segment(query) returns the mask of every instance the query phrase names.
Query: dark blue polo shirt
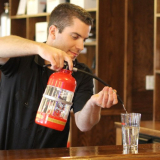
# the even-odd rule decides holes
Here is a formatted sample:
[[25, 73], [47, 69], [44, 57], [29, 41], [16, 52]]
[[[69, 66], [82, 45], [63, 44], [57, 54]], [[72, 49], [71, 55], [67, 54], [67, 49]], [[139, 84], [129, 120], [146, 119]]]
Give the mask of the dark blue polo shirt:
[[[43, 67], [44, 61], [41, 57], [37, 56], [28, 56], [26, 57], [12, 58], [4, 65], [0, 66], [0, 70], [2, 71], [0, 86], [0, 149], [19, 149], [42, 148], [67, 147], [66, 146], [68, 138], [69, 128], [69, 124], [70, 118], [68, 118], [64, 131], [58, 131], [41, 126], [35, 123], [36, 112], [37, 112], [40, 102], [50, 76], [53, 72], [52, 70]], [[87, 101], [93, 93], [93, 78], [81, 72], [77, 72], [72, 75], [77, 80], [77, 85], [73, 100], [73, 104], [71, 108], [73, 108], [74, 113], [81, 110]], [[90, 72], [90, 70], [85, 65], [80, 63], [76, 60], [75, 67]]]

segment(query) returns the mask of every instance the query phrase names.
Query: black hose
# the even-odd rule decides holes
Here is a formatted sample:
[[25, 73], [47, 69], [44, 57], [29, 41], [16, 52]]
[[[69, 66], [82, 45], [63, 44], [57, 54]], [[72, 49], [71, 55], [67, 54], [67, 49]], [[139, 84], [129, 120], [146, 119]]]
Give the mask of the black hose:
[[[78, 71], [86, 74], [89, 75], [99, 81], [106, 86], [109, 86], [110, 87], [108, 84], [101, 79], [94, 75], [90, 73], [83, 70], [81, 70], [77, 68], [73, 68], [73, 71], [76, 71], [74, 72]], [[122, 105], [124, 104], [122, 100], [118, 94], [117, 93], [117, 97], [119, 101], [120, 101]]]
[[[77, 68], [73, 67], [73, 71], [76, 72], [78, 71], [83, 73], [89, 75], [97, 80], [106, 86], [109, 86], [110, 87], [108, 84], [101, 79], [94, 75], [90, 73], [83, 70], [81, 70]], [[119, 101], [120, 101], [123, 106], [124, 104], [122, 100], [118, 94], [117, 93], [117, 97]], [[46, 64], [48, 65], [43, 65], [43, 67], [47, 67], [52, 65], [50, 64]], [[66, 64], [65, 62], [65, 67], [66, 69], [66, 65], [68, 70], [68, 66]]]

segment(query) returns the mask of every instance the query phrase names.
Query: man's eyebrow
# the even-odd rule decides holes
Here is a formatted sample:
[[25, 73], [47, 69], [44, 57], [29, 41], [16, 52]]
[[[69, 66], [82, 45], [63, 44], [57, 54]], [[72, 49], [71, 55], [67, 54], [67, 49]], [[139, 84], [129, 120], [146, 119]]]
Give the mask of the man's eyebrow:
[[[76, 32], [72, 32], [72, 34], [75, 34], [81, 37], [83, 37], [81, 35]], [[87, 37], [83, 39], [88, 39], [90, 37]]]
[[71, 34], [75, 34], [81, 37], [83, 37], [81, 35], [76, 32], [72, 32]]

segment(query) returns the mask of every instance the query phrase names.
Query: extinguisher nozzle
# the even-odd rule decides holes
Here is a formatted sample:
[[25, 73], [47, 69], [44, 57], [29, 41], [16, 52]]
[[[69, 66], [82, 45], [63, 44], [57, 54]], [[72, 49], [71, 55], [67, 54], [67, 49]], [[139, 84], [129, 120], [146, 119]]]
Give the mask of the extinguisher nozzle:
[[78, 69], [74, 67], [73, 66], [73, 71], [76, 72], [78, 71]]
[[52, 65], [50, 64], [47, 64], [43, 65], [43, 67], [48, 67]]

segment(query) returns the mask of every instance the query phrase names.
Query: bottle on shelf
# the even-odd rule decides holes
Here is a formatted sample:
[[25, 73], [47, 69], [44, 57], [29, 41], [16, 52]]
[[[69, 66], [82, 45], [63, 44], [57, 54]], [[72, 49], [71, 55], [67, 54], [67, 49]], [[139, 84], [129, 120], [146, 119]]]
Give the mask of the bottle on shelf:
[[4, 11], [1, 15], [1, 28], [0, 26], [1, 30], [1, 37], [5, 36], [10, 35], [10, 24], [9, 9], [9, 3], [7, 2], [8, 3], [4, 3]]

